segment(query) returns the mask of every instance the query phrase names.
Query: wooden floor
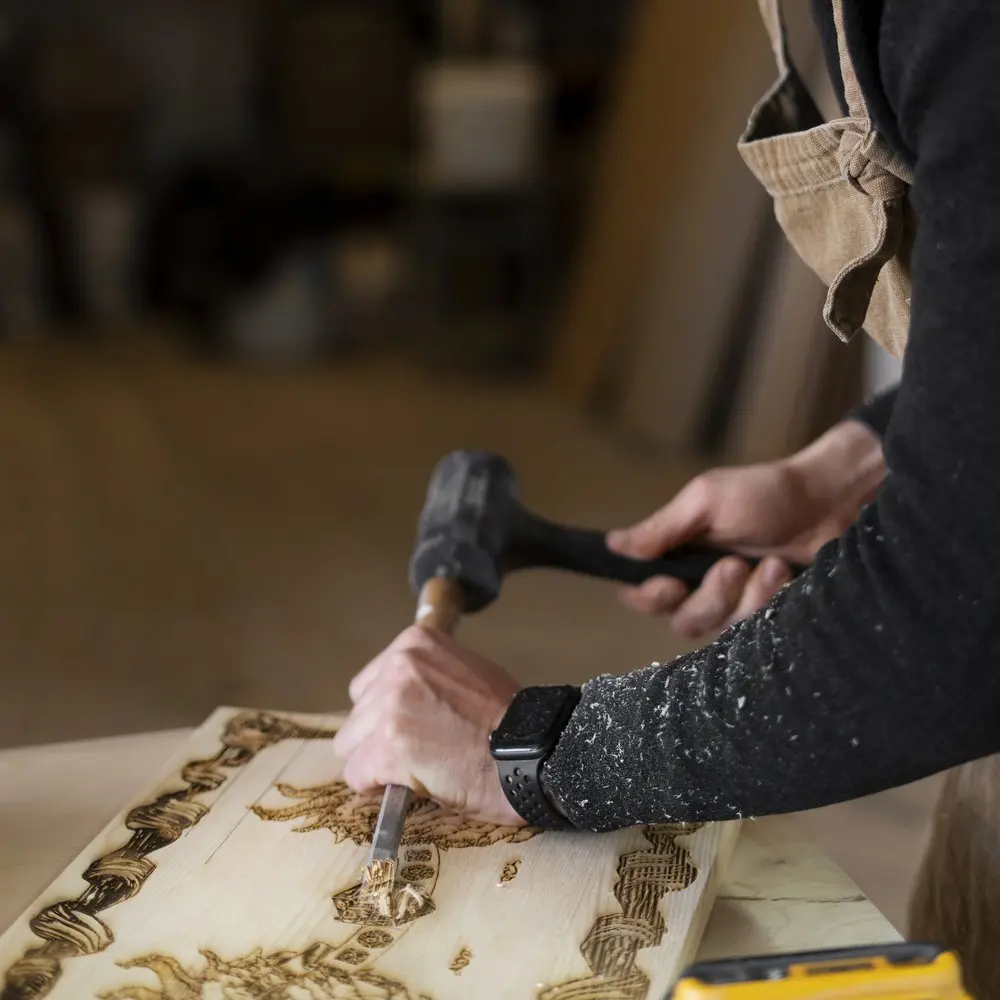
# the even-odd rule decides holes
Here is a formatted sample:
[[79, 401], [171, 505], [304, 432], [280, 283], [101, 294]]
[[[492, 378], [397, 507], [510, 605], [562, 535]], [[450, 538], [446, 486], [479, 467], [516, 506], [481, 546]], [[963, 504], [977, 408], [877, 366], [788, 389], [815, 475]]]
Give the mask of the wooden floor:
[[[456, 446], [498, 449], [520, 470], [524, 501], [546, 516], [601, 527], [628, 523], [661, 503], [695, 471], [694, 465], [644, 456], [534, 388], [450, 380], [379, 361], [316, 373], [262, 373], [194, 363], [159, 345], [126, 337], [103, 348], [11, 349], [0, 355], [0, 580], [0, 669], [8, 682], [0, 710], [0, 745], [47, 742], [197, 724], [221, 703], [316, 712], [345, 706], [347, 681], [413, 616], [405, 569], [428, 476], [436, 460]], [[461, 627], [465, 639], [509, 668], [524, 682], [581, 681], [597, 673], [623, 671], [673, 656], [684, 648], [660, 622], [639, 618], [619, 607], [608, 584], [537, 571], [509, 580], [499, 603]], [[802, 821], [899, 927], [934, 788], [929, 782], [867, 800], [809, 814]]]

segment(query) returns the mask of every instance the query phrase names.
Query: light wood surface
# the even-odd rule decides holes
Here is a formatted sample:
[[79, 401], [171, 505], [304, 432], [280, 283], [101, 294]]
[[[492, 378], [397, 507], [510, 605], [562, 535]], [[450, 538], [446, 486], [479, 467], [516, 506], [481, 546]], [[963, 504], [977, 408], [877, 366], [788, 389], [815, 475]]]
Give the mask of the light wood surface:
[[[157, 733], [11, 750], [0, 753], [0, 925], [6, 926], [23, 912], [61, 870], [81, 867], [73, 861], [124, 805], [145, 801], [153, 775], [175, 773], [170, 757], [186, 757], [185, 741], [192, 738], [189, 730]], [[731, 861], [723, 877], [697, 958], [783, 951], [808, 947], [859, 944], [898, 939], [896, 931], [848, 878], [805, 837], [791, 819], [772, 819], [744, 823]], [[265, 824], [286, 843], [290, 829], [301, 822]], [[326, 831], [294, 835], [329, 849]], [[123, 841], [121, 825], [113, 823], [104, 834], [108, 844]], [[123, 925], [129, 902], [107, 918]], [[469, 986], [475, 954], [472, 959], [457, 981]], [[267, 793], [268, 781], [263, 772], [250, 781]], [[613, 883], [615, 865], [610, 863], [599, 881]], [[76, 877], [69, 886], [74, 898], [85, 885]], [[317, 773], [296, 772], [296, 780], [314, 781]], [[210, 836], [212, 824], [199, 824], [199, 835]], [[155, 986], [156, 978], [146, 969], [142, 982]], [[16, 943], [30, 943], [22, 924]], [[332, 765], [326, 759], [308, 766], [326, 769]], [[363, 850], [350, 846], [361, 862]], [[286, 800], [272, 790], [277, 805]], [[288, 755], [288, 749], [275, 748], [273, 753]], [[295, 767], [307, 767], [301, 757]], [[80, 859], [93, 860], [86, 851]]]
[[[756, 5], [713, 0], [696, 4], [668, 3], [674, 21], [679, 6], [691, 7], [696, 34], [686, 37], [661, 24], [656, 40], [661, 53], [646, 52], [665, 76], [674, 72], [680, 47], [707, 69], [693, 106], [685, 86], [674, 83], [644, 94], [644, 101], [658, 108], [645, 114], [673, 132], [669, 142], [670, 169], [662, 173], [651, 221], [655, 232], [632, 292], [634, 302], [619, 332], [618, 421], [624, 430], [663, 448], [702, 449], [710, 412], [728, 392], [721, 380], [734, 354], [757, 331], [754, 312], [759, 272], [768, 249], [763, 238], [772, 208], [766, 194], [739, 157], [735, 146], [753, 104], [774, 79], [773, 61]], [[632, 157], [646, 156], [644, 137], [632, 147]], [[664, 95], [685, 94], [663, 108]], [[647, 193], [633, 192], [633, 198], [650, 198]]]
[[401, 921], [389, 919], [359, 885], [380, 796], [354, 794], [342, 780], [329, 743], [344, 716], [306, 716], [222, 708], [184, 742], [164, 768], [43, 892], [0, 939], [0, 972], [11, 995], [70, 1000], [92, 995], [111, 1000], [175, 1000], [181, 982], [184, 1000], [215, 997], [223, 987], [250, 992], [266, 982], [273, 996], [411, 1000], [476, 996], [567, 1000], [586, 995], [642, 1000], [661, 997], [692, 958], [739, 830], [738, 823], [635, 827], [609, 834], [562, 833], [468, 821], [420, 799], [407, 815], [398, 876], [412, 888], [412, 906]]

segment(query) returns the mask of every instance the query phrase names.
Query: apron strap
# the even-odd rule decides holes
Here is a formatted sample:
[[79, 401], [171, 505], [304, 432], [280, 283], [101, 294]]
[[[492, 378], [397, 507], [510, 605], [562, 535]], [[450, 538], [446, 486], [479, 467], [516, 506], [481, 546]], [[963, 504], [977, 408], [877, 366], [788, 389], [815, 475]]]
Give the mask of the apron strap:
[[[844, 0], [832, 0], [832, 6], [837, 38], [840, 68], [845, 94], [845, 100], [850, 116], [865, 121], [870, 121], [870, 117], [848, 48], [845, 26]], [[761, 16], [766, 29], [780, 74], [784, 74], [789, 70], [790, 61], [785, 28], [781, 13], [781, 0], [758, 0]]]
[[[832, 0], [833, 11], [838, 44], [840, 68], [849, 115], [853, 118], [869, 122], [870, 117], [851, 58], [847, 41], [845, 25], [844, 0]], [[776, 5], [780, 0], [772, 0]], [[767, 0], [761, 0], [762, 5]]]
[[789, 68], [789, 58], [785, 30], [781, 14], [780, 0], [758, 0], [761, 15], [770, 40], [779, 72], [782, 75], [786, 74]]

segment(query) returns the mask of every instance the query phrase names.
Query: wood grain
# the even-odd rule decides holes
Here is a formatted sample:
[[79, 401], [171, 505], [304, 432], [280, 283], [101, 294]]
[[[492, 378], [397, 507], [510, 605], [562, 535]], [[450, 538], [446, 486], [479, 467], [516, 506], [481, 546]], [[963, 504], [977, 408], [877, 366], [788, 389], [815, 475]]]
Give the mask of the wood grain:
[[[884, 896], [887, 888], [872, 877], [874, 870], [898, 878], [892, 864], [916, 866], [921, 850], [913, 850], [892, 820], [908, 815], [919, 825], [934, 796], [920, 784], [863, 800], [856, 805], [830, 807], [804, 816], [761, 819], [744, 824], [715, 902], [696, 959], [800, 950], [824, 943], [834, 947], [899, 939], [899, 934], [838, 864], [853, 865]], [[0, 928], [6, 928], [86, 845], [124, 803], [140, 801], [134, 794], [192, 734], [188, 729], [0, 751]], [[509, 881], [520, 873], [520, 860], [505, 864], [499, 881]], [[817, 839], [831, 844], [837, 863], [824, 856]], [[902, 914], [905, 905], [892, 896], [888, 904]], [[843, 853], [845, 844], [856, 842], [856, 848]]]
[[113, 1000], [206, 1000], [267, 987], [269, 998], [370, 998], [529, 997], [544, 1000], [609, 997], [642, 1000], [660, 997], [696, 949], [721, 873], [736, 841], [738, 824], [716, 824], [702, 828], [642, 827], [605, 835], [565, 834], [470, 823], [418, 799], [408, 819], [400, 875], [419, 887], [428, 905], [400, 926], [387, 925], [358, 907], [356, 890], [380, 798], [354, 795], [342, 781], [328, 742], [341, 716], [299, 716], [221, 708], [187, 740], [155, 783], [111, 823], [0, 938], [0, 997], [7, 1000], [93, 996]]

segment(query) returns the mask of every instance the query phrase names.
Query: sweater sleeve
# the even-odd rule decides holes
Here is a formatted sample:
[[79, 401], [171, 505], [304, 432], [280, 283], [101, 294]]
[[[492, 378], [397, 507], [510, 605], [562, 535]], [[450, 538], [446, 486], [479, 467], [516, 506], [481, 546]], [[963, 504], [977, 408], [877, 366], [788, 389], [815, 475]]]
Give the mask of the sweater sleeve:
[[822, 549], [807, 572], [716, 642], [673, 661], [591, 680], [545, 769], [545, 779], [570, 819], [583, 829], [606, 830], [641, 822], [717, 820], [814, 808], [893, 787], [1000, 750], [1000, 478], [995, 461], [1000, 437], [1000, 74], [1000, 6], [980, 0], [885, 0], [878, 49], [887, 94], [916, 166], [911, 198], [919, 223], [912, 258], [912, 318], [904, 368], [885, 442], [888, 475], [878, 496], [842, 536]]

